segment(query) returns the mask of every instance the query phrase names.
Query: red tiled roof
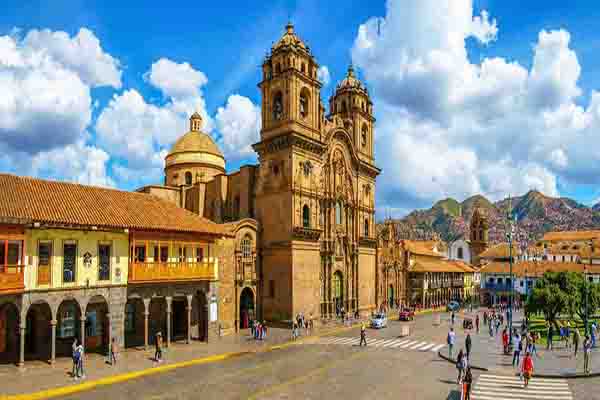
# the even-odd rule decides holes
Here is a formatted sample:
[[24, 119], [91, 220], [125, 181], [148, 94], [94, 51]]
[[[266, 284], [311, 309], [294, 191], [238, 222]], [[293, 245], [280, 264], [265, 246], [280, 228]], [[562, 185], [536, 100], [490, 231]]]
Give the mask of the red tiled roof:
[[596, 238], [600, 238], [600, 230], [584, 230], [580, 231], [560, 231], [548, 232], [543, 235], [542, 241], [579, 241], [592, 239]]
[[[584, 272], [585, 267], [589, 273], [600, 274], [600, 265], [597, 264], [589, 265], [577, 263], [550, 262], [546, 261], [541, 262], [527, 261], [521, 261], [513, 264], [512, 271], [515, 276], [537, 276], [541, 276], [546, 272]], [[510, 267], [508, 262], [490, 262], [482, 267], [480, 270], [481, 273], [491, 273], [510, 274]]]
[[[402, 241], [405, 250], [406, 250], [414, 254], [441, 258], [445, 256], [445, 255], [441, 250], [440, 244], [434, 241], [422, 241], [406, 240]], [[438, 251], [434, 251], [434, 247], [437, 247]]]
[[100, 228], [120, 228], [124, 229], [198, 233], [214, 235], [230, 235], [224, 227], [194, 214], [167, 201], [151, 195], [56, 181], [51, 181], [0, 173], [0, 220], [10, 220], [24, 224], [36, 222], [51, 224], [83, 226], [96, 226]]

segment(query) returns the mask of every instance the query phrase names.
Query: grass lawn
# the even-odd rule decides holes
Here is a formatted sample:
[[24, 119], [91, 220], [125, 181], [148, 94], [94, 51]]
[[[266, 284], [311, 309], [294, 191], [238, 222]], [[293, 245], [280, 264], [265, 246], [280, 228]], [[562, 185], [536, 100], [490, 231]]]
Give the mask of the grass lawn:
[[[542, 347], [547, 346], [547, 327], [546, 322], [542, 316], [537, 315], [530, 318], [529, 323], [529, 330], [532, 332], [538, 332], [540, 339], [538, 345]], [[580, 331], [582, 340], [581, 345], [585, 336], [583, 320], [577, 318], [571, 319], [565, 316], [557, 318], [557, 323], [559, 327], [566, 326], [569, 321], [571, 325], [571, 333], [574, 328], [576, 328]], [[560, 343], [560, 332], [554, 331], [553, 343]], [[589, 319], [590, 324], [593, 320], [598, 326], [598, 319]], [[570, 339], [572, 342], [572, 333]]]

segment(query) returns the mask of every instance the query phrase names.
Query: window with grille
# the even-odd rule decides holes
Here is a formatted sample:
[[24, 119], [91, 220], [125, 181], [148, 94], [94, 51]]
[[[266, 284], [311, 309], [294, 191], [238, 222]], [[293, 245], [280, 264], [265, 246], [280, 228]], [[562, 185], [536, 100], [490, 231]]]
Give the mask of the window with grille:
[[111, 245], [100, 245], [98, 250], [99, 260], [99, 273], [98, 280], [110, 280], [110, 269]]
[[63, 282], [74, 282], [75, 280], [76, 264], [77, 248], [76, 244], [65, 243], [63, 249]]
[[306, 228], [310, 228], [310, 210], [308, 206], [309, 205], [304, 205], [302, 214], [303, 216], [303, 227]]
[[203, 250], [203, 248], [199, 247], [196, 250], [196, 261], [201, 263], [204, 257]]
[[242, 240], [241, 244], [242, 258], [245, 260], [251, 259], [252, 253], [252, 239], [247, 236]]

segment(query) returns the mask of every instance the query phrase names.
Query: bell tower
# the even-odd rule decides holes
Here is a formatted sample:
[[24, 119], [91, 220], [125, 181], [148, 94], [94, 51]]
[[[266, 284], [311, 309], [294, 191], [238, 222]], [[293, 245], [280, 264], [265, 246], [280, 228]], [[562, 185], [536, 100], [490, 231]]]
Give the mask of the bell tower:
[[318, 66], [308, 47], [295, 33], [293, 24], [288, 23], [285, 28], [285, 32], [281, 38], [272, 48], [270, 53], [266, 57], [262, 67], [262, 82], [258, 84], [262, 95], [262, 120], [261, 141], [293, 131], [301, 133], [314, 139], [320, 139], [320, 131], [323, 115], [323, 108], [320, 97], [321, 84], [317, 77]]
[[472, 261], [474, 265], [479, 264], [479, 255], [488, 248], [489, 234], [489, 225], [487, 216], [484, 210], [480, 208], [476, 208], [473, 213], [470, 224], [470, 237], [472, 257]]
[[374, 129], [375, 119], [373, 116], [373, 105], [370, 99], [367, 89], [355, 75], [354, 67], [350, 65], [347, 71], [346, 77], [337, 85], [335, 95], [329, 99], [331, 115], [341, 117], [347, 130], [351, 132], [359, 157], [364, 161], [374, 165]]

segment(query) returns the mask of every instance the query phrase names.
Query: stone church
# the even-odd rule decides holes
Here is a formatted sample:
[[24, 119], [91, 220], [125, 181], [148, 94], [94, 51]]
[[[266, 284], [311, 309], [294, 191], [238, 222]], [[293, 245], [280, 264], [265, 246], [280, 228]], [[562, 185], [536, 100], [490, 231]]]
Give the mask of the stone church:
[[213, 139], [202, 131], [202, 118], [198, 113], [190, 117], [190, 130], [176, 142], [165, 159], [165, 184], [142, 187], [139, 191], [160, 196], [217, 223], [225, 223], [235, 238], [235, 270], [220, 279], [219, 296], [231, 314], [226, 320], [234, 321], [230, 329], [244, 328], [252, 317], [278, 322], [289, 320], [299, 313], [317, 318], [332, 318], [342, 310], [366, 314], [376, 308], [375, 183], [380, 172], [375, 163], [373, 106], [366, 88], [357, 78], [351, 65], [331, 98], [327, 115], [321, 99], [321, 84], [317, 77], [318, 64], [310, 49], [296, 34], [292, 25], [288, 24], [283, 35], [271, 49], [262, 66], [262, 81], [258, 84], [262, 97], [262, 128], [259, 142], [252, 146], [258, 155], [258, 165], [243, 165], [239, 171], [227, 174], [225, 158]]

